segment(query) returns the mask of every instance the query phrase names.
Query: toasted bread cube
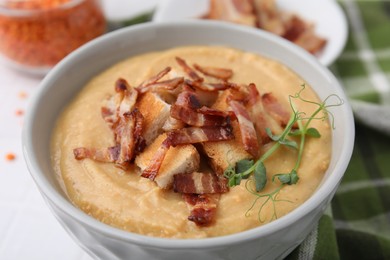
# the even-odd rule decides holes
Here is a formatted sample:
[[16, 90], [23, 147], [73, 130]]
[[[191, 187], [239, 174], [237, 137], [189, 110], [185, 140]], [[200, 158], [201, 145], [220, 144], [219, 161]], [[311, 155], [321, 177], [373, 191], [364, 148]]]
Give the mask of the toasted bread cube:
[[[199, 153], [193, 145], [179, 145], [175, 147], [170, 147], [166, 155], [159, 171], [155, 179], [155, 181], [159, 187], [164, 189], [168, 189], [172, 187], [173, 179], [173, 175], [180, 173], [190, 173], [199, 170], [200, 158]], [[156, 152], [166, 138], [166, 134], [162, 134], [156, 138], [154, 142], [146, 148], [144, 152], [137, 156], [135, 160], [135, 164], [141, 169], [141, 172], [148, 167]]]
[[162, 133], [162, 127], [170, 115], [170, 105], [161, 99], [157, 94], [151, 92], [147, 92], [142, 95], [137, 103], [137, 106], [144, 118], [143, 130], [144, 128], [143, 136], [145, 140], [147, 145], [148, 145], [154, 141], [156, 137]]

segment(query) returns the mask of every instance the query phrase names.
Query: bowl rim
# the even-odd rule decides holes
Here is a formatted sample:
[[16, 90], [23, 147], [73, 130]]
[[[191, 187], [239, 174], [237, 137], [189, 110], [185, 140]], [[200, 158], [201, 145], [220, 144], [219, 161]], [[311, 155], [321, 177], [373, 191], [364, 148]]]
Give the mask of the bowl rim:
[[[136, 25], [118, 30], [99, 37], [84, 45], [70, 54], [54, 67], [43, 80], [29, 105], [30, 107], [28, 111], [22, 133], [22, 144], [24, 158], [28, 169], [31, 175], [43, 196], [56, 206], [59, 210], [78, 222], [108, 237], [121, 240], [148, 247], [171, 249], [185, 249], [216, 248], [260, 238], [266, 236], [284, 228], [308, 214], [320, 203], [329, 197], [338, 185], [347, 167], [352, 154], [354, 139], [354, 122], [351, 108], [348, 104], [346, 96], [340, 84], [335, 77], [326, 67], [322, 65], [311, 55], [287, 41], [270, 33], [227, 23], [212, 21], [188, 21], [179, 22], [147, 23]], [[187, 28], [202, 27], [208, 30], [222, 29], [241, 32], [247, 34], [257, 34], [257, 37], [262, 37], [271, 42], [276, 43], [284, 48], [290, 48], [300, 57], [323, 72], [339, 91], [338, 95], [346, 101], [342, 108], [345, 118], [345, 128], [343, 132], [348, 133], [348, 137], [345, 141], [340, 156], [343, 160], [339, 159], [331, 176], [301, 205], [286, 215], [266, 224], [252, 229], [229, 235], [198, 239], [181, 239], [152, 237], [129, 232], [105, 224], [86, 214], [61, 195], [50, 183], [45, 177], [36, 157], [33, 152], [32, 135], [32, 126], [36, 115], [34, 111], [40, 102], [41, 98], [47, 89], [51, 87], [52, 79], [61, 73], [61, 68], [81, 53], [91, 48], [98, 46], [124, 34], [130, 34], [134, 31], [156, 30], [171, 27], [182, 27]]]

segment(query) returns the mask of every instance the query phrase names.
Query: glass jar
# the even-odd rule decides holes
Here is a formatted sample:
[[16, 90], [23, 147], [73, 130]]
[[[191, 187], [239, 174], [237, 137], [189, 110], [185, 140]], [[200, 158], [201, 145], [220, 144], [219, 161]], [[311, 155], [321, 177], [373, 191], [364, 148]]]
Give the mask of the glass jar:
[[68, 54], [83, 44], [104, 33], [106, 29], [106, 22], [100, 4], [99, 0], [0, 0], [0, 54], [3, 60], [7, 63], [18, 69], [36, 74], [44, 74], [52, 67]]

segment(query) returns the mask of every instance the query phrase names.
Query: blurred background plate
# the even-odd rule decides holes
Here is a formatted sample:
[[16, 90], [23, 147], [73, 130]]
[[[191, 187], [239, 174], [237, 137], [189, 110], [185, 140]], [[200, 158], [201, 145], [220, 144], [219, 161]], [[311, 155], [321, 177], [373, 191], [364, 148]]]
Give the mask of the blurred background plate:
[[[348, 31], [347, 21], [343, 11], [337, 2], [333, 0], [276, 0], [278, 7], [282, 10], [295, 13], [305, 20], [314, 23], [316, 33], [320, 36], [328, 40], [324, 50], [317, 54], [318, 59], [323, 65], [328, 66], [332, 64], [342, 52], [346, 42]], [[160, 22], [201, 17], [207, 13], [209, 8], [209, 0], [160, 0], [153, 17], [153, 22]]]

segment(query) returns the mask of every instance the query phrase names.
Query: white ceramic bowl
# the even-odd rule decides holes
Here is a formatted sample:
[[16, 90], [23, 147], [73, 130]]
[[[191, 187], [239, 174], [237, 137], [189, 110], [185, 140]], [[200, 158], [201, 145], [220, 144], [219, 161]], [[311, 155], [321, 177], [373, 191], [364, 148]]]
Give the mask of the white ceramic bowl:
[[[275, 0], [279, 9], [297, 14], [305, 20], [314, 24], [316, 33], [328, 41], [324, 49], [316, 55], [318, 59], [323, 65], [328, 66], [332, 64], [341, 53], [344, 48], [347, 39], [348, 31], [348, 27], [346, 17], [339, 4], [336, 0]], [[191, 19], [201, 17], [208, 12], [210, 0], [160, 0], [153, 18], [153, 22], [158, 22], [177, 21], [185, 19]]]
[[[23, 147], [25, 159], [30, 172], [52, 212], [70, 235], [92, 256], [103, 259], [272, 259], [284, 257], [301, 243], [315, 225], [329, 203], [346, 169], [352, 152], [354, 137], [354, 125], [353, 116], [345, 94], [334, 76], [313, 57], [286, 41], [270, 34], [254, 29], [214, 22], [187, 21], [179, 24], [175, 23], [147, 24], [126, 28], [109, 34], [91, 42], [77, 50], [62, 61], [46, 76], [28, 111], [23, 132]], [[322, 99], [331, 94], [336, 94], [346, 101], [344, 105], [334, 108], [336, 130], [333, 131], [333, 153], [329, 168], [321, 184], [310, 199], [289, 214], [261, 227], [235, 234], [216, 238], [182, 240], [155, 238], [126, 232], [104, 224], [89, 216], [77, 208], [69, 201], [57, 182], [50, 161], [50, 139], [54, 124], [60, 112], [90, 79], [111, 65], [127, 57], [150, 51], [160, 50], [182, 45], [197, 45], [196, 44], [229, 46], [261, 54], [280, 61], [302, 76], [315, 90]]]

